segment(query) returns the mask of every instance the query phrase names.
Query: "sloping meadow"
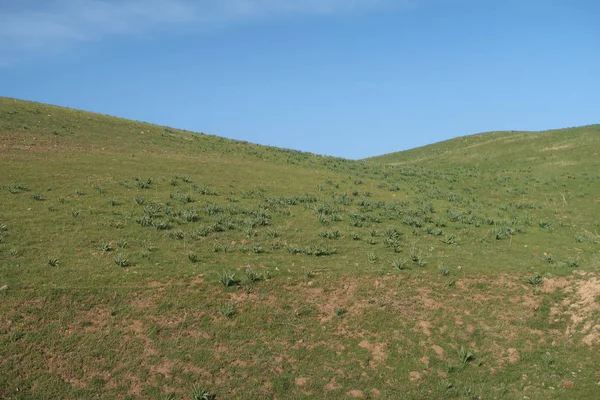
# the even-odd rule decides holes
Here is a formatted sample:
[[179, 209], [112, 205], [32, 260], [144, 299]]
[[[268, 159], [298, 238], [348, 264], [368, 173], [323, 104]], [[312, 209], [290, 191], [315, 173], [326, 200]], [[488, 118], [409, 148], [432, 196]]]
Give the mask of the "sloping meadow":
[[[587, 127], [543, 134], [511, 133], [489, 134], [434, 145], [401, 162], [381, 159], [353, 161], [257, 145], [45, 105], [2, 99], [0, 113], [0, 260], [1, 311], [0, 344], [0, 395], [9, 398], [214, 398], [344, 398], [550, 398], [589, 397], [598, 391], [598, 330], [600, 245], [598, 207], [600, 193], [599, 142]], [[524, 137], [531, 143], [527, 160], [518, 149]], [[514, 158], [510, 156], [510, 136], [515, 141]], [[581, 150], [574, 159], [572, 142]]]

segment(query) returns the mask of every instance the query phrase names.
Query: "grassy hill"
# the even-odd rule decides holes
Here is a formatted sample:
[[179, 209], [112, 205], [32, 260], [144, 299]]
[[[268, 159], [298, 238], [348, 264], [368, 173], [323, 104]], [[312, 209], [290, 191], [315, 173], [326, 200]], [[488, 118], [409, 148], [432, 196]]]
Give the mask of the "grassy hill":
[[470, 165], [482, 168], [486, 166], [494, 168], [508, 165], [517, 161], [521, 168], [534, 168], [539, 172], [553, 173], [555, 167], [577, 166], [581, 168], [597, 166], [598, 152], [600, 145], [600, 125], [590, 125], [581, 127], [535, 132], [507, 131], [499, 132], [490, 132], [461, 137], [405, 151], [387, 154], [370, 158], [377, 162], [398, 165], [407, 165], [425, 163], [432, 163], [444, 165]]
[[0, 398], [9, 398], [279, 398], [310, 398], [505, 399], [592, 398], [597, 393], [600, 333], [600, 217], [597, 212], [600, 199], [600, 125], [544, 132], [495, 132], [459, 138], [408, 151], [355, 161], [265, 146], [36, 103], [0, 97]]

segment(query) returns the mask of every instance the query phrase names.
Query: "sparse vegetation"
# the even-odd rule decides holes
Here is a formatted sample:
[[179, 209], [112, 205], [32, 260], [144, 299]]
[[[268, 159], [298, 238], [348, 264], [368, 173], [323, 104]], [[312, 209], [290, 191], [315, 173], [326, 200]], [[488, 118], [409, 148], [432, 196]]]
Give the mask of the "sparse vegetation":
[[131, 265], [129, 260], [123, 255], [117, 255], [114, 260], [115, 264], [119, 266], [120, 267], [127, 267]]
[[236, 278], [235, 273], [234, 273], [226, 271], [222, 271], [219, 275], [219, 281], [225, 288], [238, 285], [241, 282]]
[[[205, 387], [224, 398], [430, 398], [595, 398], [599, 357], [590, 350], [599, 344], [594, 328], [598, 315], [597, 277], [600, 222], [595, 214], [600, 193], [597, 155], [600, 150], [600, 125], [547, 132], [496, 132], [470, 136], [369, 160], [347, 160], [264, 146], [32, 103], [0, 99], [0, 129], [4, 190], [0, 191], [0, 313], [4, 321], [0, 330], [0, 398], [216, 398]], [[35, 151], [18, 151], [21, 143], [36, 143]], [[47, 199], [45, 203], [32, 200], [35, 194]]]
[[532, 286], [536, 286], [541, 284], [543, 280], [542, 276], [538, 273], [537, 272], [530, 276], [529, 276], [525, 279], [525, 283], [532, 285]]

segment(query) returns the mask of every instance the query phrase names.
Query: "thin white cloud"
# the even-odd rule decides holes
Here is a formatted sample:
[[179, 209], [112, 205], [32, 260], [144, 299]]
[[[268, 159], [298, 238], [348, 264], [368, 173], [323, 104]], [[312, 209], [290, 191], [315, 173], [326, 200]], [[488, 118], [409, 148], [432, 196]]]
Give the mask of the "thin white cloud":
[[147, 34], [157, 29], [163, 29], [175, 26], [194, 26], [194, 24], [223, 23], [242, 20], [268, 18], [292, 14], [327, 14], [360, 11], [391, 5], [408, 6], [420, 0], [0, 0], [0, 52], [4, 52], [4, 58], [9, 59], [25, 54], [52, 52], [60, 51], [76, 43], [100, 40], [110, 36]]

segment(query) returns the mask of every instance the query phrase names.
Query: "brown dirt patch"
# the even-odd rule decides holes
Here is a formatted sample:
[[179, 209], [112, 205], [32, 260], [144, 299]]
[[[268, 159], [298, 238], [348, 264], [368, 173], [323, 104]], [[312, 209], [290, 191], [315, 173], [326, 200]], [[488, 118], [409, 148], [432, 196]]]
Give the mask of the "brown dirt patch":
[[421, 373], [420, 373], [417, 371], [410, 371], [409, 374], [408, 378], [410, 382], [414, 382], [420, 379], [421, 379]]
[[150, 355], [154, 355], [159, 354], [155, 347], [153, 341], [149, 337], [144, 334], [145, 330], [144, 325], [141, 321], [137, 320], [133, 320], [129, 326], [125, 329], [133, 333], [136, 338], [141, 339], [144, 343], [143, 350], [143, 354], [147, 356]]
[[340, 389], [342, 386], [335, 381], [335, 378], [333, 378], [324, 386], [326, 390], [331, 391]]
[[419, 294], [418, 298], [419, 300], [422, 304], [425, 309], [433, 310], [438, 309], [443, 305], [430, 297], [431, 291], [430, 289], [424, 288], [418, 288], [417, 290]]
[[548, 278], [543, 280], [540, 289], [544, 292], [548, 293], [549, 292], [553, 292], [557, 289], [567, 292], [571, 292], [570, 291], [571, 282], [564, 277], [558, 277], [556, 278]]
[[520, 357], [518, 350], [514, 348], [510, 348], [507, 350], [507, 354], [506, 356], [502, 361], [508, 362], [509, 364], [513, 364], [519, 361]]
[[442, 359], [443, 359], [445, 352], [443, 348], [435, 344], [431, 346], [431, 347], [439, 358]]
[[160, 363], [156, 365], [152, 365], [148, 367], [152, 372], [159, 373], [165, 377], [169, 377], [172, 370], [174, 366], [174, 364], [170, 359], [163, 357]]
[[355, 389], [354, 389], [347, 392], [347, 395], [354, 398], [365, 398], [363, 391]]
[[308, 383], [309, 379], [310, 378], [302, 377], [298, 377], [296, 378], [295, 379], [295, 384], [299, 386], [303, 386]]
[[432, 325], [431, 322], [421, 320], [423, 321], [418, 321], [417, 325], [426, 336], [429, 337], [431, 336], [431, 331], [430, 329]]
[[103, 306], [99, 306], [90, 310], [84, 311], [80, 313], [74, 318], [73, 322], [69, 324], [66, 332], [69, 336], [74, 332], [81, 330], [85, 332], [95, 332], [108, 329], [110, 313], [107, 307]]
[[370, 362], [371, 367], [374, 368], [380, 363], [385, 361], [387, 355], [385, 349], [388, 343], [379, 343], [371, 344], [368, 340], [364, 340], [359, 343], [359, 347], [366, 349], [371, 353], [373, 359]]

